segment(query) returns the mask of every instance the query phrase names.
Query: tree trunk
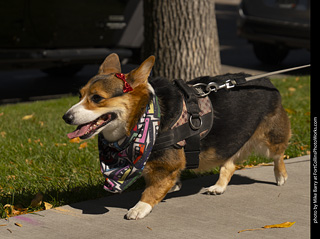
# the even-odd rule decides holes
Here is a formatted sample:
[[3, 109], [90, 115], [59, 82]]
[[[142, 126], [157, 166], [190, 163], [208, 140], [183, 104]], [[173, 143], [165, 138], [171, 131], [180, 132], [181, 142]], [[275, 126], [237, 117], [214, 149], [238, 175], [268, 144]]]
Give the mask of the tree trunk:
[[213, 0], [144, 0], [144, 37], [145, 41], [144, 46], [144, 56], [146, 57], [152, 54], [156, 56], [156, 63], [153, 69], [154, 76], [163, 76], [172, 80], [177, 79], [190, 80], [196, 77], [208, 75], [213, 76], [219, 74], [221, 69], [219, 46], [215, 13], [215, 6]]

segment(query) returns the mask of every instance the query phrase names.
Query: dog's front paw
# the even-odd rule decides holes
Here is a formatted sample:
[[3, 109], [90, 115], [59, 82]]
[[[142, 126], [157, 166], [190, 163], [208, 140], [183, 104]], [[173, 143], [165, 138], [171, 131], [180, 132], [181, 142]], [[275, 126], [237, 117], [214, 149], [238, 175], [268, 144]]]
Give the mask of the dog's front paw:
[[125, 217], [129, 220], [134, 220], [141, 219], [145, 217], [151, 212], [152, 208], [150, 204], [140, 201], [134, 206], [134, 207], [129, 210]]
[[276, 181], [278, 186], [283, 186], [287, 180], [288, 179], [288, 175], [286, 174], [284, 175], [280, 173], [276, 174], [275, 173]]
[[215, 195], [219, 195], [224, 193], [226, 189], [225, 187], [222, 187], [218, 185], [214, 185], [206, 189], [206, 193], [208, 194]]

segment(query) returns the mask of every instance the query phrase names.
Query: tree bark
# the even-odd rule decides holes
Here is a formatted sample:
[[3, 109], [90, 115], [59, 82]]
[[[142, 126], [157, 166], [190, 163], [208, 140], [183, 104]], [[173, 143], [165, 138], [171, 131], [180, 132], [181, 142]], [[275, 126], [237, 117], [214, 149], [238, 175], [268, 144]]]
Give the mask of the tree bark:
[[220, 59], [219, 45], [215, 13], [215, 6], [213, 0], [144, 0], [144, 37], [145, 41], [144, 46], [144, 56], [146, 57], [152, 54], [156, 56], [156, 63], [153, 69], [154, 76], [163, 76], [172, 80], [177, 79], [190, 80], [196, 77], [208, 75], [213, 76], [219, 74], [221, 66]]

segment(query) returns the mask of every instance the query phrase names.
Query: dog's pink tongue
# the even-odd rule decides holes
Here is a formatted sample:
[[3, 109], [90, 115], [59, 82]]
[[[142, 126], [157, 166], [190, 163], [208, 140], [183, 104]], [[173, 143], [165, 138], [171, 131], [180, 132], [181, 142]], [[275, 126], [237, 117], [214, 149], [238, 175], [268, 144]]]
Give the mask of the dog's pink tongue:
[[88, 125], [84, 125], [80, 127], [80, 126], [74, 131], [70, 133], [67, 134], [68, 138], [72, 139], [74, 138], [83, 136], [88, 130], [91, 125], [92, 124], [86, 124]]

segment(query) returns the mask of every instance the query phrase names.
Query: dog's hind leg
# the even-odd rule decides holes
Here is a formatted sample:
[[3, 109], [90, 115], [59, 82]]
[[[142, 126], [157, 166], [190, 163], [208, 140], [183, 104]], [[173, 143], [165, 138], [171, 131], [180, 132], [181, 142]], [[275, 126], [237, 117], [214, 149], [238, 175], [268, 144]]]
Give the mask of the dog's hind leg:
[[[206, 189], [208, 194], [217, 195], [223, 194], [225, 191], [236, 169], [235, 163], [243, 160], [252, 152], [253, 148], [254, 141], [250, 140], [243, 146], [243, 147], [238, 150], [238, 152], [228, 159], [223, 160], [223, 158], [219, 157], [215, 152], [214, 150], [209, 151], [207, 152], [212, 152], [213, 158], [220, 159], [215, 161], [220, 164], [220, 171], [219, 178], [215, 185], [212, 186]], [[205, 155], [205, 156], [209, 158], [209, 156]]]
[[274, 158], [274, 172], [276, 180], [278, 186], [280, 186], [284, 185], [288, 178], [288, 176], [285, 165], [283, 158], [283, 154], [279, 156]]
[[159, 158], [154, 159], [149, 161], [146, 166], [143, 172], [144, 177], [146, 182], [146, 188], [142, 195], [141, 199], [134, 207], [130, 209], [126, 215], [126, 218], [132, 220], [141, 219], [148, 215], [151, 211], [153, 207], [161, 201], [172, 188], [176, 185], [177, 179], [180, 175], [181, 170], [183, 170], [185, 166], [185, 158], [184, 154], [183, 149], [179, 150], [175, 149], [169, 149]]
[[274, 159], [274, 172], [276, 180], [278, 186], [282, 186], [286, 181], [288, 177], [283, 157], [289, 141], [291, 135], [290, 122], [287, 115], [281, 105], [276, 110], [276, 114], [270, 116], [267, 123], [269, 127], [265, 127], [269, 130], [265, 133], [267, 140], [267, 146], [270, 151], [269, 157]]
[[261, 155], [274, 159], [274, 172], [277, 184], [278, 186], [284, 185], [288, 177], [283, 158], [284, 153], [291, 135], [290, 122], [281, 104], [279, 104], [272, 113], [271, 113], [264, 118], [252, 136], [235, 155], [225, 161], [220, 168], [220, 173], [219, 178], [216, 184], [208, 188], [207, 189], [207, 193], [216, 195], [224, 193], [229, 182], [235, 170], [235, 166], [234, 163], [242, 161], [254, 151]]
[[290, 122], [286, 113], [281, 105], [278, 105], [274, 112], [266, 116], [254, 134], [256, 143], [255, 146], [255, 151], [261, 155], [268, 157], [274, 160], [274, 173], [276, 181], [278, 186], [284, 185], [288, 177], [288, 176], [283, 158], [286, 149], [291, 135]]

